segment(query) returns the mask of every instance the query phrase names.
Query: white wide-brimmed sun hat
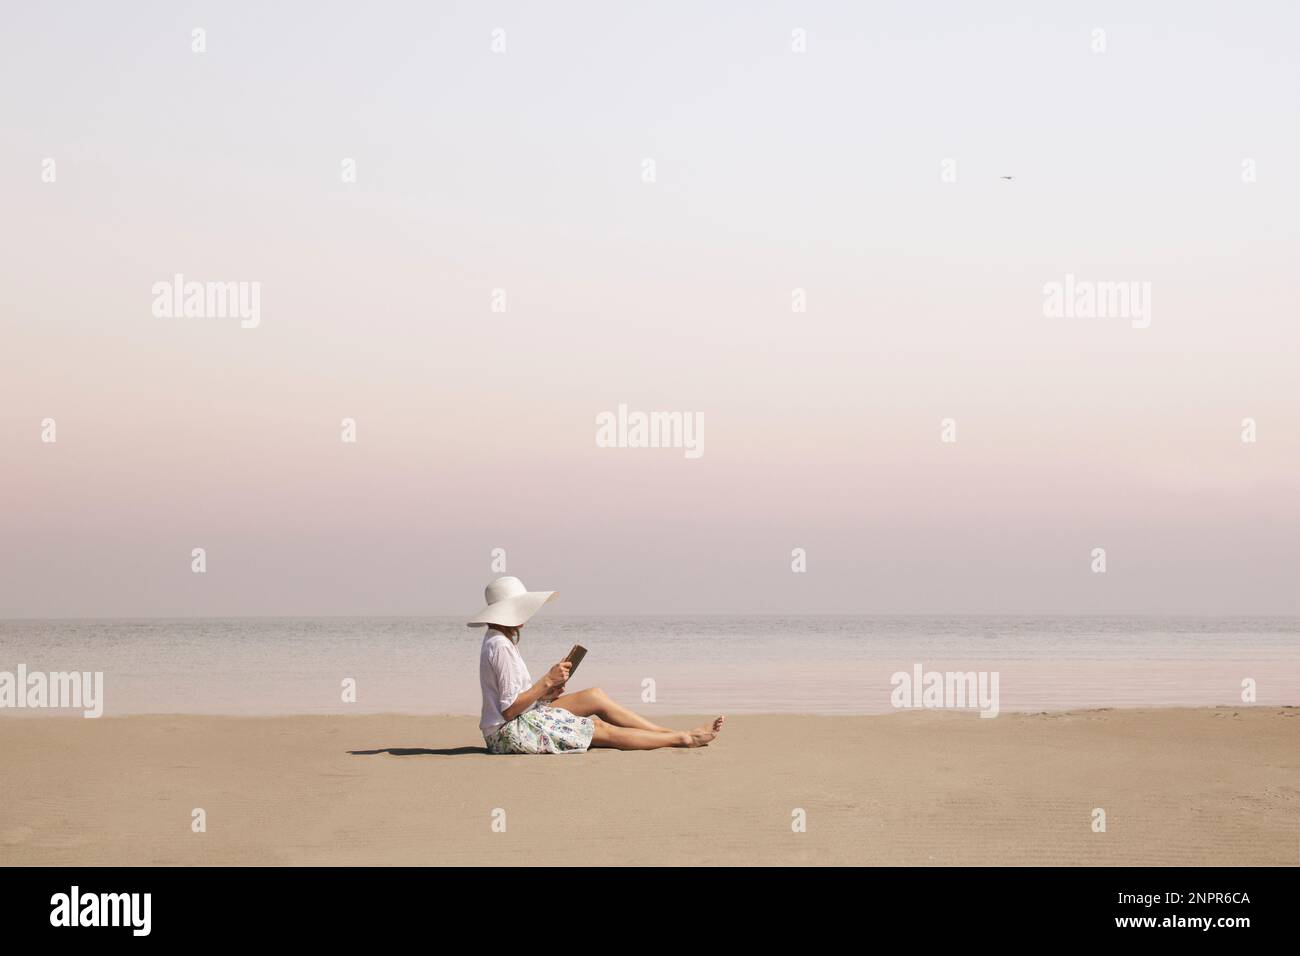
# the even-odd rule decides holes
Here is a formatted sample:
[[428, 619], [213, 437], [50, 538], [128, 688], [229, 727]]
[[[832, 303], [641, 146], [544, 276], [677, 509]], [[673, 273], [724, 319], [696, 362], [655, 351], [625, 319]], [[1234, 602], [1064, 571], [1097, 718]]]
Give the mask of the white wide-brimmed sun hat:
[[486, 607], [466, 623], [469, 627], [478, 627], [493, 624], [509, 627], [519, 627], [526, 623], [542, 606], [557, 595], [558, 591], [528, 591], [518, 578], [511, 576], [502, 576], [490, 583], [485, 590]]

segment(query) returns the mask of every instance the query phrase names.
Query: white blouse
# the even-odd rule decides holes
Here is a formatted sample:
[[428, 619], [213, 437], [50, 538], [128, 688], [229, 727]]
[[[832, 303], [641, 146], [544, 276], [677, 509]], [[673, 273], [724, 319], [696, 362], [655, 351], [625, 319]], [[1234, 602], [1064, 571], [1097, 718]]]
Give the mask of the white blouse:
[[489, 627], [483, 639], [480, 654], [480, 681], [482, 696], [482, 707], [480, 729], [486, 735], [495, 731], [507, 722], [504, 713], [514, 702], [520, 693], [532, 686], [533, 682], [518, 649], [512, 641], [500, 632]]

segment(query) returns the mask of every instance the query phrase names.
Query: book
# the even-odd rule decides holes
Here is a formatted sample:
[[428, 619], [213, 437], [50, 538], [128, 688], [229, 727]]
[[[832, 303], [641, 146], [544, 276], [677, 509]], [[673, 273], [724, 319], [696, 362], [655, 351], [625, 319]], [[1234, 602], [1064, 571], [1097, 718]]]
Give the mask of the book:
[[588, 651], [587, 649], [576, 643], [564, 660], [572, 664], [569, 676], [570, 680]]

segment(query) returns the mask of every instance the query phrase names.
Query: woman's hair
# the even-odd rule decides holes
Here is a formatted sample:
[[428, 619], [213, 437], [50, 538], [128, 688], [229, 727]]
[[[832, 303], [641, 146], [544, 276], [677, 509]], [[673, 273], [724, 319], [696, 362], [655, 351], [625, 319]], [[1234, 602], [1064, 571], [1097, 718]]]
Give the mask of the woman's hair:
[[502, 633], [516, 645], [518, 644], [520, 637], [520, 628], [494, 624], [489, 624], [490, 627]]

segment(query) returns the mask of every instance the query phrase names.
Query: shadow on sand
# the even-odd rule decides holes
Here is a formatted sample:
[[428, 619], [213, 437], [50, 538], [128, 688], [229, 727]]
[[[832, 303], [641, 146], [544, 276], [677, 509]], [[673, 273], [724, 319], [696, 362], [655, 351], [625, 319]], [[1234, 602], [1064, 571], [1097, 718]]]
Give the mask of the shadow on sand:
[[385, 748], [370, 750], [361, 750], [347, 751], [352, 755], [371, 755], [388, 754], [396, 756], [428, 755], [447, 756], [478, 754], [488, 754], [487, 748], [483, 747], [464, 746], [460, 747], [441, 749], [413, 748]]

